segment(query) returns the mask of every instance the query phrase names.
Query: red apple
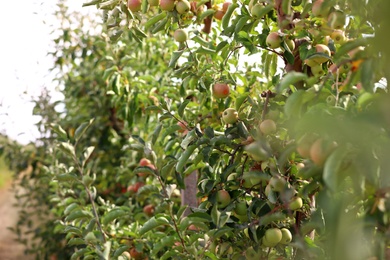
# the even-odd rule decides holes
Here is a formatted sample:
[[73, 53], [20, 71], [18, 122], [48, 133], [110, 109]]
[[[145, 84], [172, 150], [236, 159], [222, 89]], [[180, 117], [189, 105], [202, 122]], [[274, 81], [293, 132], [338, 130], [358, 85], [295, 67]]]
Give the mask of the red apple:
[[175, 1], [173, 0], [160, 0], [160, 6], [161, 10], [166, 11], [173, 11], [173, 10], [175, 6]]
[[152, 216], [154, 213], [155, 209], [153, 205], [151, 204], [147, 205], [143, 207], [143, 212], [148, 216]]
[[232, 3], [230, 2], [224, 2], [222, 6], [222, 10], [225, 14], [226, 13], [229, 7]]
[[224, 14], [223, 10], [216, 10], [215, 14], [214, 12], [214, 17], [218, 20], [222, 20], [223, 17], [225, 13]]
[[143, 259], [143, 252], [139, 252], [135, 249], [137, 248], [134, 248], [134, 247], [130, 249], [130, 253], [131, 257], [135, 259], [135, 260], [139, 260]]
[[321, 166], [324, 164], [327, 158], [334, 149], [336, 147], [336, 143], [328, 141], [324, 141], [326, 140], [320, 138], [313, 143], [310, 149], [310, 158], [316, 165]]
[[228, 84], [220, 82], [218, 82], [213, 85], [213, 96], [216, 98], [224, 98], [228, 97], [230, 92], [230, 88], [229, 88]]
[[142, 2], [142, 0], [128, 0], [127, 5], [128, 8], [133, 12], [137, 12], [141, 10]]

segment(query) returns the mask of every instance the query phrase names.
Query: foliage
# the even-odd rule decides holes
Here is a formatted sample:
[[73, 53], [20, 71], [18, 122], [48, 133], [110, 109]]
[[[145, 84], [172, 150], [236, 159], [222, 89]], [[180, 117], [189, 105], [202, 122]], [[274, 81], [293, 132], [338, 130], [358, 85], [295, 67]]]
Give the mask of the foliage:
[[[35, 113], [43, 118], [38, 124], [43, 136], [28, 152], [19, 151], [16, 144], [4, 144], [4, 152], [18, 170], [31, 164], [33, 173], [24, 177], [21, 185], [32, 203], [20, 206], [27, 212], [15, 230], [23, 241], [19, 227], [28, 224], [27, 214], [47, 217], [34, 229], [36, 240], [30, 249], [38, 258], [79, 259], [310, 259], [385, 259], [389, 253], [389, 162], [386, 158], [390, 152], [390, 102], [386, 83], [389, 78], [388, 50], [382, 46], [387, 21], [382, 11], [390, 3], [357, 0], [321, 1], [234, 1], [224, 12], [220, 2], [199, 1], [191, 3], [191, 11], [180, 14], [177, 10], [163, 11], [143, 0], [141, 11], [132, 12], [126, 2], [95, 0], [84, 6], [95, 6], [103, 11], [101, 28], [97, 20], [68, 13], [65, 2], [60, 3], [57, 15], [63, 22], [53, 55], [64, 100], [53, 104], [46, 94], [36, 101]], [[187, 211], [180, 195], [187, 186], [196, 185], [198, 205]], [[215, 98], [213, 84], [223, 82], [230, 87], [228, 98]], [[176, 43], [172, 36], [178, 28], [188, 31], [188, 40]], [[292, 232], [292, 242], [279, 242], [277, 228]], [[197, 173], [197, 184], [186, 182], [186, 175]], [[216, 12], [223, 12], [222, 20], [212, 19]], [[334, 32], [345, 33], [346, 39], [336, 38]], [[227, 120], [224, 111], [234, 111]], [[269, 34], [277, 39], [271, 45]]]

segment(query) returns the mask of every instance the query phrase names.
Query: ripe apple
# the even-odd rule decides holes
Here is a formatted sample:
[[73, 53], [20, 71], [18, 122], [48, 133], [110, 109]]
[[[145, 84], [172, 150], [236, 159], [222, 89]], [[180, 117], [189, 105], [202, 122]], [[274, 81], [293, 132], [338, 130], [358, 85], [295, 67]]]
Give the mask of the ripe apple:
[[161, 10], [166, 11], [173, 11], [173, 10], [175, 6], [175, 0], [160, 0], [160, 6]]
[[315, 141], [312, 145], [310, 149], [310, 158], [316, 165], [321, 166], [324, 164], [327, 158], [334, 149], [336, 147], [336, 143], [328, 141], [324, 141], [326, 140], [320, 138]]
[[152, 6], [158, 6], [160, 4], [160, 0], [148, 0], [149, 5]]
[[134, 247], [130, 249], [130, 253], [131, 257], [137, 260], [139, 260], [143, 259], [143, 252], [138, 252], [135, 247]]
[[330, 5], [324, 4], [324, 0], [318, 0], [314, 2], [312, 6], [312, 14], [316, 17], [327, 17], [331, 7]]
[[290, 231], [286, 228], [282, 228], [281, 230], [282, 234], [282, 238], [280, 242], [278, 243], [283, 244], [285, 245], [288, 244], [292, 241], [292, 235]]
[[140, 188], [145, 185], [143, 182], [138, 182], [132, 185], [128, 186], [127, 191], [131, 193], [137, 193], [139, 189]]
[[141, 10], [142, 2], [142, 0], [128, 0], [127, 5], [128, 8], [133, 12], [137, 12]]
[[272, 49], [276, 49], [280, 47], [281, 45], [282, 40], [280, 36], [277, 32], [271, 32], [267, 37], [266, 39], [266, 43], [268, 47]]
[[189, 11], [191, 7], [189, 2], [186, 0], [179, 0], [176, 4], [176, 10], [179, 14], [183, 14], [188, 12]]
[[174, 33], [173, 38], [174, 36], [175, 41], [179, 42], [180, 43], [184, 42], [188, 39], [188, 35], [186, 31], [183, 29], [177, 29]]
[[224, 2], [222, 6], [222, 10], [225, 14], [226, 13], [229, 7], [232, 3], [230, 2]]
[[215, 14], [214, 12], [214, 17], [218, 20], [222, 20], [222, 19], [225, 14], [223, 10], [216, 10]]
[[345, 34], [343, 30], [334, 30], [331, 34], [330, 36], [333, 40], [335, 44], [342, 44], [345, 40]]
[[279, 243], [282, 239], [282, 233], [280, 229], [278, 228], [271, 228], [266, 230], [264, 237], [270, 244], [275, 244], [275, 245]]
[[261, 122], [259, 126], [260, 130], [263, 134], [268, 135], [272, 133], [276, 132], [276, 126], [275, 122], [271, 119], [265, 119], [265, 120]]
[[261, 18], [262, 14], [261, 13], [264, 8], [264, 6], [262, 4], [258, 3], [254, 5], [250, 10], [252, 16], [258, 19]]
[[213, 96], [216, 98], [224, 98], [228, 97], [230, 92], [230, 88], [229, 88], [228, 84], [220, 82], [218, 82], [213, 85]]
[[217, 203], [218, 208], [224, 208], [231, 202], [231, 198], [229, 193], [225, 190], [218, 190], [217, 193], [216, 197]]
[[155, 209], [153, 205], [151, 204], [149, 204], [143, 207], [143, 212], [148, 216], [152, 216], [154, 213]]
[[278, 192], [279, 192], [283, 191], [286, 186], [287, 183], [285, 179], [278, 175], [276, 175], [270, 178], [269, 184], [272, 190]]
[[344, 28], [346, 20], [346, 16], [345, 15], [342, 11], [338, 10], [329, 14], [328, 19], [328, 25], [333, 29], [340, 29]]
[[239, 201], [235, 204], [235, 208], [234, 210], [237, 215], [246, 215], [247, 213], [247, 205], [246, 201], [242, 200], [240, 201]]
[[193, 231], [199, 231], [200, 229], [193, 224], [190, 224], [187, 229]]
[[229, 108], [225, 110], [222, 115], [222, 120], [227, 124], [233, 124], [237, 122], [238, 120], [238, 112], [233, 108]]
[[245, 252], [245, 256], [247, 260], [256, 260], [261, 259], [261, 253], [256, 251], [252, 246], [250, 247], [248, 247]]
[[152, 162], [146, 158], [142, 158], [139, 163], [140, 166], [147, 166], [152, 164]]
[[324, 75], [325, 73], [325, 72], [322, 67], [322, 65], [319, 65], [311, 67], [311, 71], [314, 76], [316, 77], [320, 77]]
[[295, 197], [290, 201], [289, 205], [289, 209], [293, 211], [297, 210], [301, 208], [302, 208], [303, 204], [303, 201], [301, 197]]

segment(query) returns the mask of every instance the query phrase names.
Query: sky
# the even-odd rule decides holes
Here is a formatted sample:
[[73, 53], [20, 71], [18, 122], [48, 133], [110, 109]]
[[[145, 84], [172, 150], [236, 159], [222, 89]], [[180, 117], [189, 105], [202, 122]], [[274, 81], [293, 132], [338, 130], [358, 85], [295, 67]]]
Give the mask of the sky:
[[[40, 119], [33, 116], [32, 112], [34, 104], [31, 101], [33, 97], [39, 96], [44, 86], [53, 92], [54, 98], [61, 98], [60, 94], [55, 92], [53, 81], [53, 76], [49, 72], [53, 62], [47, 54], [50, 50], [51, 42], [50, 34], [52, 27], [56, 25], [56, 21], [53, 15], [57, 1], [55, 0], [48, 1], [38, 0], [20, 0], [18, 1], [5, 1], [2, 4], [2, 14], [0, 17], [0, 26], [2, 34], [0, 44], [0, 73], [2, 80], [0, 84], [0, 133], [5, 134], [23, 144], [27, 144], [39, 137], [39, 133], [34, 124]], [[76, 9], [82, 11], [82, 9], [88, 9], [82, 7], [83, 0], [67, 0], [70, 9]], [[90, 10], [95, 7], [89, 7], [89, 12]]]

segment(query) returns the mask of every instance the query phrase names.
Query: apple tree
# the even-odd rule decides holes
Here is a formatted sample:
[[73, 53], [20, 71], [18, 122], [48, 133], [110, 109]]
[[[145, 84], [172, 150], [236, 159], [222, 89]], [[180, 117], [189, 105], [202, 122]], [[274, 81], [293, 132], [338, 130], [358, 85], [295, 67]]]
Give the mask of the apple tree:
[[389, 75], [389, 54], [386, 31], [390, 24], [385, 12], [390, 5], [387, 1], [339, 0], [259, 0], [223, 2], [215, 1], [159, 0], [95, 0], [83, 4], [87, 8], [98, 8], [94, 18], [69, 15], [65, 2], [61, 2], [58, 16], [64, 22], [55, 41], [56, 49], [52, 53], [64, 99], [53, 104], [46, 95], [36, 102], [35, 113], [41, 116], [40, 126], [42, 137], [27, 158], [10, 149], [8, 155], [32, 166], [31, 173], [20, 186], [31, 190], [33, 201], [46, 207], [38, 211], [47, 215], [36, 234], [40, 242], [30, 250], [41, 256], [63, 259], [387, 259], [390, 254], [389, 227], [390, 164], [387, 158], [390, 153], [390, 101], [387, 86]]

